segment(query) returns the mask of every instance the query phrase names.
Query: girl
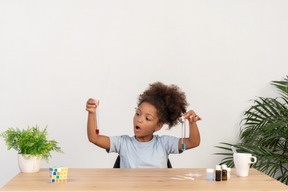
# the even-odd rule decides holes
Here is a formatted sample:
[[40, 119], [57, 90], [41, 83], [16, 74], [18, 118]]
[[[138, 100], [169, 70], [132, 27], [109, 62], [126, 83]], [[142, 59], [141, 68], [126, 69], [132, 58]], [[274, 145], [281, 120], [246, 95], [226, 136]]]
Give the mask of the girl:
[[134, 136], [130, 137], [126, 135], [109, 137], [95, 133], [95, 127], [97, 130], [96, 115], [96, 109], [99, 104], [99, 101], [94, 99], [88, 99], [86, 106], [88, 113], [87, 132], [89, 141], [102, 148], [106, 149], [109, 153], [114, 152], [118, 153], [121, 159], [120, 164], [120, 168], [167, 168], [168, 155], [172, 153], [175, 154], [182, 152], [182, 139], [172, 136], [162, 136], [154, 135], [154, 132], [158, 131], [162, 128], [164, 124], [168, 124], [169, 129], [177, 124], [180, 119], [188, 119], [189, 123], [189, 137], [183, 140], [186, 146], [186, 150], [196, 147], [200, 144], [200, 134], [196, 122], [202, 119], [192, 110], [186, 112], [187, 103], [185, 93], [180, 90], [178, 86], [174, 85], [167, 86], [160, 82], [159, 82], [153, 84], [142, 94], [138, 97], [138, 105], [133, 120]]

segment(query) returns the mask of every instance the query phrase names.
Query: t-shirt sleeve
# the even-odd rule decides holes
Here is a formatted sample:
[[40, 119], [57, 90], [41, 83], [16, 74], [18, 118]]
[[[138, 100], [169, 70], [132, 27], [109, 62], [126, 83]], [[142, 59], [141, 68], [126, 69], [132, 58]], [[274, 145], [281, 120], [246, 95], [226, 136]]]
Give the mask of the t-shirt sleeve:
[[181, 139], [173, 136], [164, 135], [166, 136], [161, 136], [161, 139], [167, 153], [168, 154], [178, 154], [182, 152], [180, 151], [179, 150], [179, 139]]
[[112, 152], [119, 153], [120, 153], [121, 147], [122, 142], [123, 144], [123, 140], [125, 140], [125, 136], [112, 136], [108, 137], [110, 138], [110, 149], [105, 150], [109, 153], [114, 153]]

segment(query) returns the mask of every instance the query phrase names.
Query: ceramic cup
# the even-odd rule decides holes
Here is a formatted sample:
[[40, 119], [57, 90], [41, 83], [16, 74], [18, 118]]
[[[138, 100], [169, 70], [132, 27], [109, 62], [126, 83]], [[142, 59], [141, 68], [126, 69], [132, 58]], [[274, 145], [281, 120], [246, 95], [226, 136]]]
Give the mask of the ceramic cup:
[[[236, 170], [236, 174], [237, 176], [241, 176], [243, 177], [248, 176], [250, 165], [256, 163], [257, 159], [256, 157], [252, 156], [252, 154], [246, 153], [234, 153], [233, 156], [234, 163]], [[253, 162], [252, 160], [253, 158]]]

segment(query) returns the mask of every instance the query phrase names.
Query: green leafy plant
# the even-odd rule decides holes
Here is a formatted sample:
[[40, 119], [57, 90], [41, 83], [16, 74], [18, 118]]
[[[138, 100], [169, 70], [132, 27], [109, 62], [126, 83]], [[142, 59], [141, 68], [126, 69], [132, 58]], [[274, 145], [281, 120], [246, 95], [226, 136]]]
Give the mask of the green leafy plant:
[[233, 145], [237, 150], [237, 152], [250, 153], [257, 157], [257, 162], [251, 166], [262, 172], [275, 178], [288, 186], [288, 75], [286, 78], [282, 81], [272, 81], [271, 84], [277, 88], [281, 96], [276, 98], [269, 98], [259, 97], [254, 100], [254, 105], [247, 110], [244, 114], [244, 118], [241, 122], [240, 141], [238, 144], [232, 144], [225, 142], [220, 143], [220, 146], [215, 146], [228, 152], [216, 153], [218, 155], [222, 155], [226, 156], [221, 160], [221, 164], [226, 164], [229, 166], [234, 167], [233, 158], [233, 154], [231, 148]]
[[25, 130], [10, 128], [4, 132], [0, 134], [0, 137], [3, 137], [7, 146], [9, 151], [12, 148], [16, 150], [19, 154], [28, 154], [32, 156], [42, 157], [44, 160], [48, 161], [51, 156], [50, 152], [53, 151], [63, 153], [63, 152], [56, 141], [54, 140], [48, 140], [47, 137], [48, 133], [47, 130], [47, 126], [42, 132], [37, 125], [36, 126], [31, 128], [29, 127]]

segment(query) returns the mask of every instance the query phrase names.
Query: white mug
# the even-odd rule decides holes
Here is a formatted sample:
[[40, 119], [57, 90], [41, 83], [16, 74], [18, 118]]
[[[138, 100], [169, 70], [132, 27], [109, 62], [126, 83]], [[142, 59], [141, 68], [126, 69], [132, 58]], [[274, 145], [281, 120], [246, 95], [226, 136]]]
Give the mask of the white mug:
[[[234, 153], [233, 156], [234, 163], [236, 170], [236, 175], [239, 176], [248, 176], [250, 165], [256, 163], [257, 159], [256, 157], [252, 156], [252, 154], [246, 153]], [[253, 162], [251, 161], [253, 158]]]

